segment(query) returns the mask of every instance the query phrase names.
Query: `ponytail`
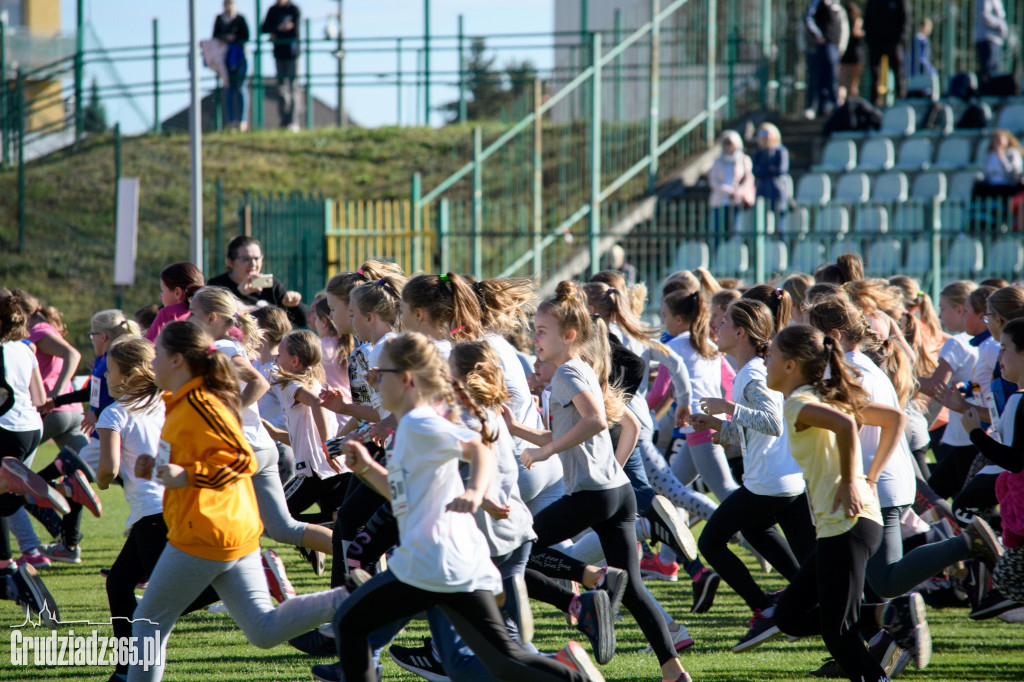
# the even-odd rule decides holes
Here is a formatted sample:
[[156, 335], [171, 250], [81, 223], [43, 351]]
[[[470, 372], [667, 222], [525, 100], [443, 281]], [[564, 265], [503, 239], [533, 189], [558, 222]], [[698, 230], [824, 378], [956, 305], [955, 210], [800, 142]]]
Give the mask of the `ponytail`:
[[776, 333], [790, 323], [792, 307], [792, 298], [786, 289], [773, 287], [762, 284], [746, 289], [741, 298], [760, 301], [768, 307], [773, 317]]
[[171, 322], [162, 328], [158, 341], [169, 353], [182, 355], [192, 377], [200, 376], [204, 378], [205, 387], [220, 400], [241, 425], [241, 401], [237, 376], [227, 355], [213, 348], [213, 338], [197, 323], [185, 320]]
[[599, 282], [592, 282], [584, 285], [583, 289], [586, 294], [590, 306], [609, 324], [613, 323], [618, 325], [626, 335], [649, 347], [653, 345], [657, 332], [639, 320], [634, 314], [627, 293]]
[[868, 396], [857, 380], [852, 368], [845, 360], [838, 342], [818, 329], [805, 325], [791, 325], [782, 330], [773, 340], [773, 352], [778, 352], [785, 358], [795, 360], [803, 377], [811, 384], [822, 400], [852, 414], [859, 419], [861, 411], [868, 401]]
[[710, 359], [716, 357], [717, 353], [710, 341], [710, 316], [709, 307], [700, 291], [696, 290], [688, 295], [681, 291], [677, 291], [664, 297], [664, 303], [670, 314], [689, 320], [690, 344], [703, 358]]
[[479, 300], [470, 281], [465, 277], [451, 273], [436, 275], [421, 275], [411, 278], [401, 291], [401, 298], [411, 309], [423, 309], [433, 322], [443, 327], [453, 342], [474, 340], [483, 337], [481, 322], [482, 315]]

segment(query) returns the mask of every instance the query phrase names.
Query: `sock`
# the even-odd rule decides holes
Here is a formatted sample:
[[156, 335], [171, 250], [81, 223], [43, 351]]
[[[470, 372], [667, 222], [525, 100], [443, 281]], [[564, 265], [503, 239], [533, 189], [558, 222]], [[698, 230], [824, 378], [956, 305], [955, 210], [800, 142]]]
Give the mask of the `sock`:
[[692, 562], [688, 562], [683, 564], [684, 571], [693, 579], [696, 579], [700, 573], [705, 567], [698, 557]]
[[601, 572], [601, 576], [595, 584], [594, 587], [599, 588], [604, 584], [607, 573], [607, 567], [604, 567]]

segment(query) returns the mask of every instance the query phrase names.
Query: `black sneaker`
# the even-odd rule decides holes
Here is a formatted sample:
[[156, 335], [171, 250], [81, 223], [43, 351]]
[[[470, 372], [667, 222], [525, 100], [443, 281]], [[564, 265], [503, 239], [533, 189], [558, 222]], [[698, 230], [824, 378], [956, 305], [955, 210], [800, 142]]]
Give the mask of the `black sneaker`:
[[651, 504], [642, 516], [649, 522], [651, 538], [666, 545], [689, 562], [693, 561], [698, 557], [697, 543], [689, 529], [680, 519], [674, 506], [664, 497], [656, 494]]
[[301, 652], [318, 657], [337, 657], [337, 648], [334, 639], [327, 636], [317, 628], [311, 631], [288, 640], [289, 644]]
[[1005, 597], [996, 589], [991, 589], [978, 603], [976, 607], [970, 612], [969, 617], [974, 620], [986, 620], [997, 616], [1020, 606], [1018, 602]]
[[963, 534], [967, 537], [972, 558], [982, 561], [989, 567], [993, 567], [1003, 553], [1003, 548], [996, 534], [985, 520], [976, 514]]
[[771, 616], [764, 616], [760, 609], [756, 609], [750, 621], [748, 631], [732, 649], [732, 653], [741, 653], [757, 647], [775, 637], [779, 636], [781, 632]]
[[892, 635], [897, 645], [912, 652], [917, 669], [924, 669], [930, 660], [931, 652], [931, 637], [926, 618], [924, 599], [917, 593], [911, 593], [889, 601], [884, 608], [882, 627]]
[[22, 565], [12, 564], [8, 568], [0, 570], [0, 577], [4, 578], [6, 598], [15, 602], [33, 614], [38, 615], [42, 626], [55, 630], [59, 623], [59, 612], [54, 599], [47, 589], [33, 566], [27, 563]]
[[318, 550], [301, 547], [295, 548], [311, 566], [317, 576], [323, 574], [326, 564], [326, 557], [325, 553]]
[[424, 637], [422, 646], [417, 648], [409, 648], [396, 645], [390, 645], [389, 652], [392, 659], [398, 666], [431, 682], [451, 682], [443, 666], [436, 658], [430, 637]]
[[67, 476], [71, 475], [74, 471], [82, 471], [89, 483], [94, 483], [96, 479], [95, 472], [91, 466], [78, 456], [76, 452], [70, 448], [66, 447], [61, 449], [56, 458], [61, 462], [61, 473]]
[[907, 653], [912, 657], [912, 652], [899, 646], [891, 635], [886, 630], [882, 629], [868, 641], [868, 649], [872, 656], [879, 664], [890, 678], [902, 654]]
[[721, 582], [720, 576], [704, 566], [693, 580], [693, 604], [691, 608], [691, 613], [706, 613], [711, 609], [719, 586]]
[[593, 649], [595, 658], [600, 665], [605, 665], [612, 659], [615, 653], [616, 643], [613, 618], [608, 595], [604, 590], [589, 590], [574, 598], [569, 610], [577, 617], [577, 629], [588, 637]]
[[808, 677], [831, 679], [845, 679], [848, 677], [836, 661], [830, 657], [824, 660], [823, 665], [817, 669], [807, 673]]
[[613, 617], [617, 614], [628, 582], [628, 575], [626, 571], [618, 568], [611, 567], [607, 567], [600, 589], [607, 592], [609, 599], [610, 607], [610, 611]]

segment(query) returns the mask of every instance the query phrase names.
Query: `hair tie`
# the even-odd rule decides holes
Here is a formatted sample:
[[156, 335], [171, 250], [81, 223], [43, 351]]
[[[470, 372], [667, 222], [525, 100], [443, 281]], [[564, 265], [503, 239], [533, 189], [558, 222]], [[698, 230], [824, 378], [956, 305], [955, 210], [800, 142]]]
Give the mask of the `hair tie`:
[[925, 293], [920, 291], [914, 296], [914, 298], [919, 300], [924, 298], [925, 297]]
[[610, 293], [617, 292], [617, 289], [614, 287], [609, 286], [607, 290], [607, 293], [612, 294]]
[[211, 345], [207, 347], [206, 351], [206, 355], [209, 356], [213, 354], [213, 353], [217, 351], [217, 349], [215, 345]]
[[449, 335], [448, 336], [453, 337], [458, 333], [466, 329], [466, 326], [461, 326], [457, 327], [451, 331]]
[[840, 288], [845, 289], [843, 290], [847, 289], [847, 284], [848, 286], [849, 282], [843, 282], [840, 286]]
[[128, 322], [127, 319], [123, 320], [117, 324], [116, 328], [118, 328], [126, 326]]
[[783, 296], [784, 290], [781, 288], [776, 288], [773, 293], [776, 298], [780, 298]]
[[440, 282], [446, 284], [450, 283], [450, 279], [447, 274], [439, 274], [438, 277]]
[[356, 273], [361, 276], [365, 276], [364, 270], [361, 268], [357, 270]]

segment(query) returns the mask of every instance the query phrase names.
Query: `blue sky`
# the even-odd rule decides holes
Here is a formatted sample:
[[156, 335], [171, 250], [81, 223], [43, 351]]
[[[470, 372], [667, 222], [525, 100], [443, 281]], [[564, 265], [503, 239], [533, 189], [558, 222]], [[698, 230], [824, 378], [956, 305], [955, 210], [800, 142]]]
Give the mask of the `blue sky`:
[[[148, 47], [140, 56], [149, 55], [153, 17], [160, 19], [160, 43], [182, 43], [188, 40], [188, 0], [145, 0], [133, 3], [122, 0], [85, 0], [85, 14], [100, 43], [107, 49], [127, 46]], [[455, 36], [458, 14], [463, 14], [467, 35], [551, 32], [554, 26], [554, 0], [516, 0], [512, 3], [495, 0], [431, 0], [431, 32], [436, 36]], [[416, 67], [415, 47], [419, 46], [423, 31], [423, 0], [344, 0], [345, 38], [408, 36], [402, 61], [406, 79]], [[394, 86], [369, 85], [357, 86], [353, 75], [352, 87], [346, 87], [346, 107], [355, 121], [368, 126], [392, 125], [397, 122], [399, 94]], [[382, 48], [378, 53], [358, 53], [355, 42], [349, 45], [345, 65], [346, 73], [373, 73], [361, 83], [381, 81], [376, 74], [393, 74], [397, 60], [394, 42], [357, 44]], [[123, 83], [143, 83], [152, 80], [152, 61], [148, 57], [132, 60], [121, 58], [112, 66], [93, 64], [86, 67], [87, 82], [94, 76], [102, 86], [115, 83], [114, 71]], [[119, 97], [104, 99], [110, 123], [120, 121], [125, 132], [140, 132], [152, 125], [152, 95], [136, 98], [134, 106]], [[513, 59], [529, 59], [542, 68], [550, 66], [553, 58], [550, 41], [519, 39], [504, 42], [510, 47], [498, 54], [498, 65]], [[312, 36], [322, 38], [337, 11], [337, 0], [294, 0], [306, 18], [312, 19]], [[198, 0], [200, 37], [208, 37], [222, 5], [221, 0]], [[416, 123], [416, 88], [410, 83], [401, 89], [402, 123]], [[455, 51], [434, 50], [431, 59], [432, 70], [456, 71], [458, 65]], [[161, 60], [161, 78], [187, 79], [185, 58]], [[160, 107], [162, 119], [187, 105], [187, 94], [161, 96]], [[431, 85], [431, 102], [435, 105], [457, 98], [456, 88]], [[335, 73], [336, 63], [329, 54], [314, 55], [313, 73]], [[62, 24], [71, 33], [75, 24], [75, 0], [62, 0]], [[254, 0], [238, 0], [239, 11], [246, 16], [253, 34], [259, 21], [254, 16]], [[337, 98], [334, 84], [314, 88], [314, 94], [333, 106]], [[273, 61], [265, 56], [264, 74], [273, 74]], [[87, 30], [86, 47], [96, 47], [96, 42]], [[430, 123], [441, 124], [443, 115], [434, 113]], [[261, 0], [262, 12], [273, 0]], [[212, 74], [204, 68], [204, 77]]]

